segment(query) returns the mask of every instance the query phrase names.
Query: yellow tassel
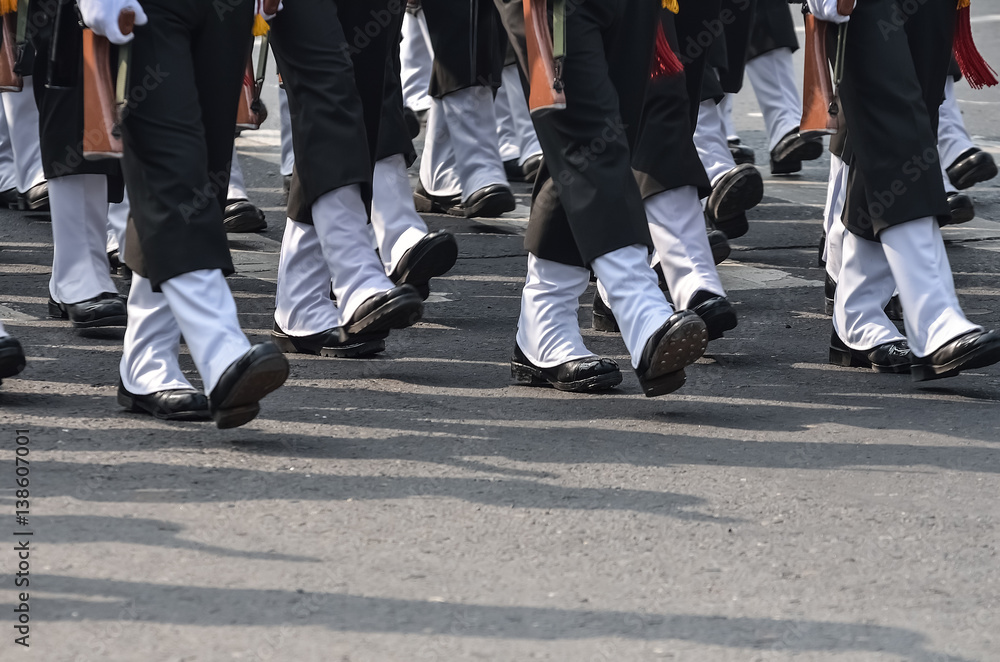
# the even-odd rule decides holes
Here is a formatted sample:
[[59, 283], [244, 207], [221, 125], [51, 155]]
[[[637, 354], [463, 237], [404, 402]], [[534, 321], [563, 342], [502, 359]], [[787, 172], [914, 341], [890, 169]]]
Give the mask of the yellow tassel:
[[265, 35], [269, 30], [269, 26], [262, 16], [261, 17], [258, 13], [255, 17], [253, 28], [253, 36], [257, 37]]
[[958, 0], [958, 5], [957, 7], [959, 10], [970, 6], [970, 0]]
[[675, 14], [678, 14], [679, 12], [678, 0], [662, 0], [662, 8], [666, 9]]
[[17, 10], [17, 0], [0, 0], [0, 15], [3, 15], [11, 13], [15, 13]]

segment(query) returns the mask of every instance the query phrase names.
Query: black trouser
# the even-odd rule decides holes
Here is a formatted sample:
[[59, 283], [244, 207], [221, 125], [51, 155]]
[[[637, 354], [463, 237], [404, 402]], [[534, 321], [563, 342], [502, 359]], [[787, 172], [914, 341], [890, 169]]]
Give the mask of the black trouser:
[[293, 0], [271, 22], [271, 41], [288, 97], [294, 150], [296, 158], [288, 206], [288, 217], [297, 222], [312, 224], [312, 206], [322, 195], [347, 185], [360, 184], [365, 201], [370, 203], [374, 155], [378, 153], [378, 137], [389, 48], [399, 40], [404, 3], [385, 0], [358, 2], [351, 0]]
[[684, 71], [676, 75], [658, 77], [651, 82], [646, 94], [640, 133], [633, 154], [632, 165], [644, 199], [665, 191], [687, 186], [698, 187], [700, 196], [705, 197], [711, 192], [711, 185], [693, 142], [694, 129], [697, 123], [698, 103], [708, 52], [697, 40], [707, 22], [719, 16], [720, 0], [702, 0], [681, 4], [678, 16], [663, 9], [660, 19], [668, 40], [684, 66]]
[[[375, 162], [399, 154], [403, 155], [408, 166], [413, 164], [417, 157], [405, 118], [402, 86], [400, 74], [400, 53], [399, 42], [395, 41], [391, 46], [387, 56], [382, 107], [377, 148], [375, 155]], [[400, 15], [400, 27], [403, 20]]]
[[143, 0], [149, 24], [135, 28], [129, 86], [129, 103], [124, 122], [125, 155], [123, 165], [131, 206], [130, 234], [126, 242], [127, 264], [150, 280], [154, 291], [172, 277], [196, 270], [220, 269], [228, 275], [234, 272], [223, 223], [234, 139], [235, 118], [253, 20], [252, 0], [228, 0], [224, 3], [208, 3], [201, 0]]
[[[525, 245], [537, 257], [576, 266], [588, 266], [595, 258], [626, 246], [651, 243], [641, 196], [631, 169], [631, 149], [637, 137], [643, 101], [650, 70], [655, 23], [660, 3], [647, 0], [626, 0], [615, 4], [586, 2], [574, 6], [565, 19], [567, 52], [563, 71], [567, 108], [533, 115], [536, 132], [544, 154], [544, 164], [536, 181]], [[509, 22], [516, 18], [514, 12], [501, 12]]]
[[860, 0], [848, 25], [843, 78], [839, 90], [847, 126], [851, 168], [844, 219], [851, 232], [873, 240], [883, 229], [929, 216], [947, 220], [950, 214], [940, 169], [937, 142], [938, 117], [951, 57], [956, 9], [953, 0], [928, 0], [924, 3], [901, 3], [894, 0]]
[[428, 31], [434, 52], [434, 60], [429, 90], [431, 97], [439, 98], [456, 91], [475, 86], [483, 86], [497, 89], [501, 83], [501, 74], [505, 58], [508, 41], [492, 0], [423, 0], [421, 4], [427, 23]]

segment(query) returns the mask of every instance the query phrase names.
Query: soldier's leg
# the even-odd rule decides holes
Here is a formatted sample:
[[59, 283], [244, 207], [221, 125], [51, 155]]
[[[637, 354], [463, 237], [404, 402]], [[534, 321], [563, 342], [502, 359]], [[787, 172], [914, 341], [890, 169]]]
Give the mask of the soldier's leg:
[[48, 197], [43, 168], [39, 135], [39, 113], [34, 97], [33, 86], [34, 76], [24, 76], [24, 89], [19, 93], [7, 93], [0, 95], [10, 134], [16, 170], [16, 187], [26, 208], [38, 211], [48, 209]]

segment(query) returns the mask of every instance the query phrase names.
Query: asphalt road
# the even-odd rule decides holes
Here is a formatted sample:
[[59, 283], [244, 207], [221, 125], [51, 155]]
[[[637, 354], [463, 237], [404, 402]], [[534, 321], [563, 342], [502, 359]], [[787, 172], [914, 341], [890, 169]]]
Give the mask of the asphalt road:
[[[1000, 659], [1000, 581], [998, 576], [1000, 369], [986, 369], [932, 384], [826, 365], [829, 332], [816, 257], [827, 162], [825, 156], [797, 177], [767, 178], [766, 197], [722, 273], [741, 317], [740, 328], [712, 345], [677, 395], [646, 400], [631, 372], [615, 394], [585, 397], [511, 385], [508, 368], [524, 270], [524, 206], [498, 224], [429, 217], [430, 226], [456, 231], [462, 252], [453, 273], [436, 281], [424, 323], [391, 337], [384, 357], [368, 361], [293, 357], [290, 383], [264, 402], [262, 416], [244, 428], [224, 432], [196, 423], [167, 424], [120, 411], [114, 400], [121, 335], [82, 335], [45, 316], [52, 237], [44, 217], [0, 211], [0, 317], [29, 353], [29, 368], [0, 387], [0, 660], [171, 662], [183, 660], [410, 661], [416, 660], [711, 661], [983, 662]], [[253, 340], [266, 339], [271, 323], [277, 250], [283, 225], [275, 120], [237, 141], [253, 199], [268, 211], [268, 232], [230, 237], [240, 273], [230, 279], [244, 327]], [[985, 326], [1000, 327], [1000, 187], [995, 183], [973, 189], [980, 219], [947, 233], [959, 296], [970, 317]], [[15, 532], [15, 430], [30, 430], [30, 650], [16, 645]], [[1000, 92], [967, 90], [959, 91], [970, 133], [1000, 158]], [[989, 59], [1000, 66], [1000, 0], [975, 0], [976, 34]], [[736, 123], [764, 162], [763, 126], [749, 89], [738, 98]], [[590, 348], [628, 364], [621, 338], [590, 331], [590, 292], [580, 311]]]

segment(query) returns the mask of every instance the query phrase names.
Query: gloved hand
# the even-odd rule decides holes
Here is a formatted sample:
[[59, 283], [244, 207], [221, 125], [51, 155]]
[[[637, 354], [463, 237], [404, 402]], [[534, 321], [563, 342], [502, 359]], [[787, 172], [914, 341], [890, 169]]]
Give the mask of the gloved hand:
[[[838, 12], [838, 0], [807, 0], [810, 11], [816, 19], [836, 23], [845, 23], [850, 19], [850, 15], [843, 15]], [[852, 7], [856, 4], [856, 0], [852, 3]]]
[[99, 35], [107, 37], [114, 44], [121, 45], [129, 42], [134, 38], [134, 34], [123, 35], [120, 29], [119, 18], [122, 11], [129, 10], [135, 12], [135, 25], [144, 25], [149, 21], [138, 0], [78, 0], [81, 16], [85, 25]]
[[274, 18], [277, 13], [283, 9], [283, 2], [272, 0], [255, 0], [255, 13], [261, 15], [264, 19], [268, 21]]

